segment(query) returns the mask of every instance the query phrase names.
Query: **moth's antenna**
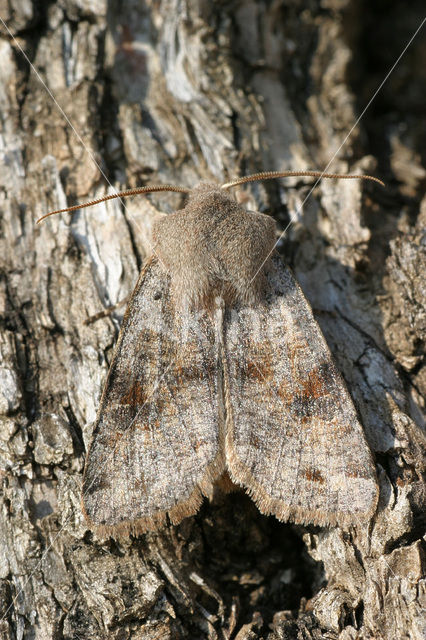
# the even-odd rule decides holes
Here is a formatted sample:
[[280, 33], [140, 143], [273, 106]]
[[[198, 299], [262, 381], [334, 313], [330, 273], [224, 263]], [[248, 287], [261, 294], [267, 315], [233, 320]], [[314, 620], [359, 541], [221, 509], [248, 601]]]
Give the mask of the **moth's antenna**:
[[38, 224], [48, 217], [59, 213], [70, 212], [97, 204], [109, 200], [120, 197], [125, 197], [145, 193], [168, 191], [170, 192], [189, 193], [190, 189], [184, 187], [169, 185], [148, 185], [146, 186], [128, 190], [109, 195], [95, 200], [54, 211], [48, 213], [39, 218], [36, 222]]
[[325, 173], [318, 171], [286, 171], [282, 172], [278, 171], [271, 171], [269, 172], [264, 172], [251, 175], [221, 185], [221, 189], [226, 189], [250, 182], [254, 181], [258, 181], [284, 177], [307, 177], [326, 178], [349, 179], [361, 179], [374, 181], [385, 187], [385, 185], [381, 180], [373, 176], [367, 175], [345, 174], [335, 174]]

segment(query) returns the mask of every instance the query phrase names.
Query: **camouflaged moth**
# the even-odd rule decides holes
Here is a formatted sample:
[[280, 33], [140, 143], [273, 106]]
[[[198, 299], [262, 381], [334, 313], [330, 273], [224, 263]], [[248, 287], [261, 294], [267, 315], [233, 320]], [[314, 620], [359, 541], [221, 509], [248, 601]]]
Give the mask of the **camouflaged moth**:
[[[227, 185], [201, 184], [190, 192], [185, 208], [160, 219], [153, 227], [153, 254], [145, 263], [128, 305], [100, 405], [85, 466], [82, 498], [83, 510], [90, 527], [104, 534], [119, 535], [156, 529], [197, 513], [204, 496], [211, 497], [214, 484], [225, 477], [248, 492], [263, 514], [273, 514], [281, 521], [343, 526], [368, 521], [377, 506], [378, 492], [374, 463], [354, 406], [309, 306], [294, 277], [275, 252], [276, 229], [272, 217], [243, 209], [227, 192], [230, 187], [251, 180], [290, 175], [273, 172], [251, 176]], [[180, 187], [143, 187], [123, 194], [163, 190], [189, 191]], [[312, 172], [289, 174], [337, 177]]]

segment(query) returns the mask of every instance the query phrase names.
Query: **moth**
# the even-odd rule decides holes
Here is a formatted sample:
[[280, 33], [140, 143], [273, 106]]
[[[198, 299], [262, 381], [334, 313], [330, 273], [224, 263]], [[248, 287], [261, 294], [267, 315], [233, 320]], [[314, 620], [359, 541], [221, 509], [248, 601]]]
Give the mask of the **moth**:
[[[275, 251], [276, 231], [274, 219], [261, 213], [246, 211], [228, 192], [230, 187], [253, 180], [292, 175], [378, 179], [367, 176], [338, 176], [313, 172], [271, 172], [247, 177], [225, 185], [202, 183], [190, 191], [184, 208], [160, 219], [153, 227], [153, 253], [146, 261], [127, 307], [88, 450], [83, 480], [82, 507], [89, 526], [102, 534], [121, 535], [162, 528], [168, 521], [175, 525], [197, 512], [204, 497], [212, 497], [214, 485], [225, 478], [245, 489], [263, 514], [274, 514], [279, 520], [346, 527], [368, 521], [376, 509], [378, 493], [374, 462], [351, 399], [309, 305], [293, 275]], [[189, 191], [179, 187], [145, 187], [118, 195], [161, 190]]]

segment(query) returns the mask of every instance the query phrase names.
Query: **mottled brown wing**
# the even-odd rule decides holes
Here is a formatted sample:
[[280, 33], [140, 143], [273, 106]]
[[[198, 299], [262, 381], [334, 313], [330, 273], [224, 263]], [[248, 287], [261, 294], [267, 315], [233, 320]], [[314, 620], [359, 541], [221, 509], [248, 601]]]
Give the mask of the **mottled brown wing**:
[[246, 488], [263, 513], [276, 515], [280, 520], [290, 520], [300, 523], [351, 525], [366, 519], [373, 513], [377, 503], [378, 491], [373, 460], [351, 399], [308, 304], [290, 271], [274, 256], [271, 261], [265, 302], [254, 309], [244, 308], [226, 313], [224, 326], [225, 366], [225, 392], [227, 413], [226, 452], [227, 465], [232, 479]]
[[186, 312], [173, 313], [169, 295], [169, 278], [156, 258], [152, 258], [142, 271], [127, 310], [104, 391], [87, 458], [83, 484], [83, 509], [90, 525], [103, 533], [119, 534], [136, 533], [163, 525], [167, 514], [174, 523], [198, 510], [203, 494], [210, 494], [212, 481], [223, 471], [224, 459], [219, 445], [218, 354], [215, 321], [205, 313]]

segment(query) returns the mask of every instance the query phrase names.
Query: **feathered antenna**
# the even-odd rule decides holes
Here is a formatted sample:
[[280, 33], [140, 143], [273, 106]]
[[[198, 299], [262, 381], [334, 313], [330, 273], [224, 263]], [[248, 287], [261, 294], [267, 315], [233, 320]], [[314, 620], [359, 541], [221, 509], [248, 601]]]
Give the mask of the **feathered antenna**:
[[[337, 174], [325, 173], [318, 171], [269, 171], [250, 175], [221, 185], [222, 189], [226, 190], [239, 185], [255, 181], [259, 181], [277, 178], [292, 177], [305, 177], [347, 179], [360, 179], [373, 181], [385, 186], [381, 180], [373, 176], [361, 174], [362, 175], [350, 174]], [[132, 189], [109, 195], [95, 200], [50, 212], [44, 215], [37, 220], [37, 225], [50, 216], [61, 213], [70, 212], [97, 204], [109, 200], [116, 198], [156, 192], [168, 192], [189, 193], [191, 190], [185, 187], [169, 185], [147, 185], [147, 186]]]
[[61, 213], [70, 212], [97, 204], [111, 199], [155, 192], [169, 191], [183, 193], [189, 193], [190, 189], [183, 187], [168, 185], [148, 185], [146, 186], [128, 190], [109, 195], [95, 200], [50, 212], [44, 215], [37, 220], [37, 224], [38, 224], [50, 216]]
[[381, 180], [373, 176], [361, 174], [362, 175], [352, 174], [339, 174], [325, 173], [318, 171], [286, 171], [282, 172], [278, 171], [271, 171], [269, 172], [264, 172], [251, 175], [232, 181], [222, 185], [222, 189], [226, 189], [250, 182], [286, 177], [307, 177], [326, 178], [330, 179], [334, 178], [339, 179], [361, 179], [374, 181], [385, 187], [385, 185]]

